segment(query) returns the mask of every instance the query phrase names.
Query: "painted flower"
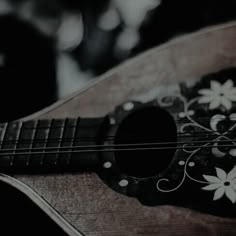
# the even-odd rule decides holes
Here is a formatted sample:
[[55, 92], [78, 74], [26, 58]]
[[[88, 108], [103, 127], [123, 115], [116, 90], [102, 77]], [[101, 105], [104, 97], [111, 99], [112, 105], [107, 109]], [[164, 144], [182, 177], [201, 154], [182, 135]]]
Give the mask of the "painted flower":
[[235, 203], [236, 201], [236, 165], [228, 174], [223, 170], [219, 168], [216, 168], [216, 172], [217, 176], [203, 175], [203, 176], [209, 183], [210, 184], [202, 188], [204, 190], [211, 191], [215, 191], [214, 195], [213, 200], [217, 200], [223, 197], [224, 193], [228, 199], [233, 203]]
[[219, 82], [213, 80], [210, 85], [210, 89], [202, 89], [197, 92], [201, 95], [203, 95], [199, 98], [198, 102], [202, 104], [203, 103], [209, 103], [209, 109], [214, 109], [222, 105], [223, 106], [227, 109], [230, 110], [232, 107], [232, 102], [235, 102], [236, 100], [236, 88], [232, 86], [234, 85], [233, 84], [232, 80], [227, 80], [224, 84], [220, 84]]

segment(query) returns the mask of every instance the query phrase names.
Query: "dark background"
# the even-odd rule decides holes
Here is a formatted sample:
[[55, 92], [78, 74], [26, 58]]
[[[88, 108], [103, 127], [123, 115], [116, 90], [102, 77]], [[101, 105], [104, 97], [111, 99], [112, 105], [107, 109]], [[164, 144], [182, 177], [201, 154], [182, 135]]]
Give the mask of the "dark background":
[[[93, 0], [82, 1], [68, 0], [70, 1], [57, 0], [52, 1], [38, 0], [34, 11], [42, 17], [60, 17], [63, 11], [72, 12], [79, 10], [82, 15], [84, 24], [85, 34], [81, 43], [75, 48], [68, 53], [75, 62], [79, 64], [82, 71], [90, 70], [94, 76], [101, 74], [123, 61], [145, 50], [165, 42], [174, 37], [187, 33], [198, 30], [199, 28], [232, 20], [236, 18], [236, 1], [232, 0], [162, 0], [161, 5], [154, 9], [148, 12], [147, 16], [139, 29], [140, 37], [139, 43], [126, 55], [121, 58], [117, 58], [111, 49], [122, 28], [122, 23], [115, 29], [108, 32], [104, 32], [97, 27], [96, 23], [109, 4], [109, 0], [91, 1]], [[0, 15], [0, 54], [3, 53], [5, 57], [5, 62], [4, 66], [0, 66], [0, 81], [1, 85], [0, 94], [0, 105], [1, 111], [0, 122], [12, 120], [28, 115], [45, 107], [59, 99], [58, 93], [56, 67], [57, 52], [55, 48], [55, 38], [47, 36], [40, 32], [32, 22], [27, 22], [13, 13]], [[27, 1], [8, 0], [14, 7]], [[97, 45], [102, 45], [98, 49]]]

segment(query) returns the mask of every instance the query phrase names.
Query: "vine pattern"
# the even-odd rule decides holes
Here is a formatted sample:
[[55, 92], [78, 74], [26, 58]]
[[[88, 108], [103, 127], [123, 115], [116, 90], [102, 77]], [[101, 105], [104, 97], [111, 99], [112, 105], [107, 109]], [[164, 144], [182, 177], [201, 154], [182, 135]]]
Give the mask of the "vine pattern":
[[[230, 137], [236, 128], [236, 114], [234, 111], [236, 100], [236, 88], [231, 79], [227, 79], [226, 81], [220, 82], [216, 80], [210, 80], [208, 86], [198, 88], [197, 91], [193, 97], [189, 98], [180, 92], [171, 96], [164, 96], [158, 99], [159, 105], [164, 108], [172, 107], [177, 100], [183, 105], [183, 110], [177, 114], [179, 120], [178, 124], [179, 134], [185, 134], [189, 128], [191, 130], [196, 130], [200, 133], [202, 132], [207, 139], [199, 146], [194, 147], [191, 143], [186, 144], [182, 144], [182, 151], [187, 154], [187, 158], [178, 161], [178, 165], [183, 166], [183, 174], [177, 186], [167, 189], [161, 188], [161, 184], [168, 184], [171, 180], [163, 177], [158, 180], [156, 186], [158, 191], [165, 193], [173, 192], [180, 188], [187, 178], [192, 181], [201, 185], [201, 189], [205, 191], [214, 191], [213, 201], [220, 199], [225, 195], [232, 203], [236, 203], [236, 162], [227, 175], [226, 170], [216, 165], [210, 173], [216, 172], [215, 176], [204, 173], [198, 178], [192, 176], [189, 167], [193, 168], [197, 164], [192, 160], [205, 148], [211, 149], [211, 156], [216, 159], [229, 158], [236, 157], [236, 140], [232, 140]], [[204, 111], [209, 115], [203, 119], [204, 118], [198, 116], [199, 112]], [[226, 148], [221, 149], [222, 144], [226, 144]], [[198, 110], [198, 114], [196, 114], [196, 110]]]

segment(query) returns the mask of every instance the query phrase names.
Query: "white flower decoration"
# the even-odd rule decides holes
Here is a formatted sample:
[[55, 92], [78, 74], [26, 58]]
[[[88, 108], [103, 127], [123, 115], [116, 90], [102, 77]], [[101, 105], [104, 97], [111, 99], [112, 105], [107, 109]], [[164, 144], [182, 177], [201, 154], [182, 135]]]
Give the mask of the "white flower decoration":
[[207, 190], [210, 191], [215, 190], [214, 196], [213, 200], [217, 200], [223, 197], [224, 193], [229, 200], [233, 203], [235, 203], [236, 201], [236, 165], [228, 174], [223, 170], [219, 168], [216, 168], [216, 172], [217, 176], [203, 175], [203, 176], [209, 183], [210, 184], [202, 188], [203, 190]]
[[209, 109], [214, 109], [220, 106], [221, 105], [225, 107], [226, 109], [230, 110], [232, 107], [232, 102], [235, 102], [236, 100], [236, 88], [232, 86], [234, 85], [233, 84], [232, 80], [228, 80], [223, 84], [218, 83], [220, 82], [215, 81], [211, 81], [210, 88], [211, 89], [202, 89], [197, 92], [201, 95], [203, 95], [199, 98], [198, 102], [201, 103], [209, 103]]

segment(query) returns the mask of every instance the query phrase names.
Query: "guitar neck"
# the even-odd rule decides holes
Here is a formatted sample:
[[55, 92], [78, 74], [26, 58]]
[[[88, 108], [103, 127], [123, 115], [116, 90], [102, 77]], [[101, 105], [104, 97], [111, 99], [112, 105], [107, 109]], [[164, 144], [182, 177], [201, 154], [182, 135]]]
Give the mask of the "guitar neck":
[[104, 118], [79, 118], [73, 119], [32, 120], [24, 122], [13, 122], [0, 124], [0, 172], [9, 173], [39, 173], [62, 172], [86, 171], [95, 169], [99, 161], [96, 151], [92, 152], [90, 147], [89, 152], [86, 152], [88, 146], [96, 146], [99, 141], [100, 130], [104, 122]]

